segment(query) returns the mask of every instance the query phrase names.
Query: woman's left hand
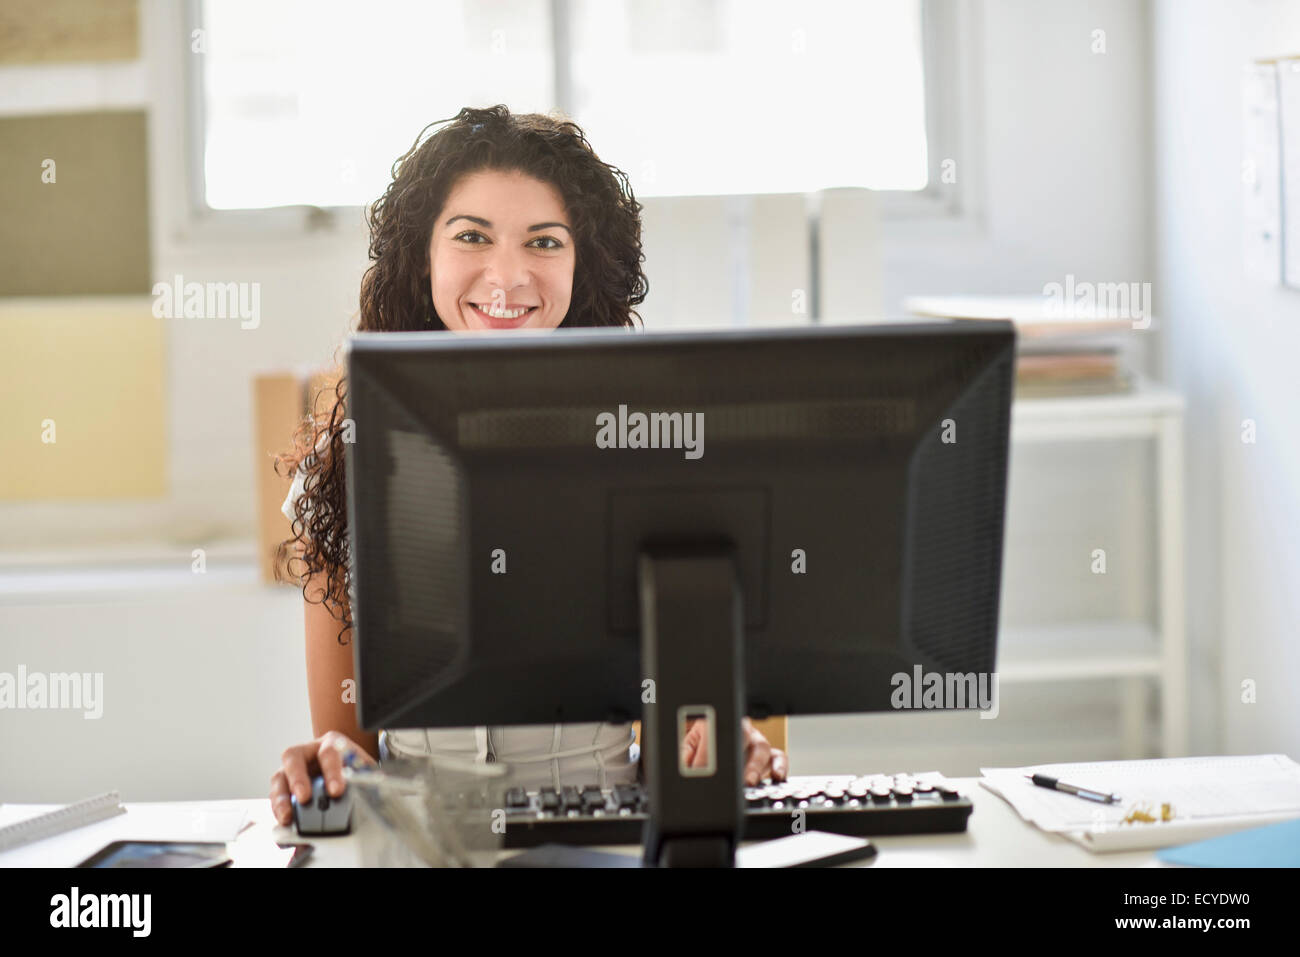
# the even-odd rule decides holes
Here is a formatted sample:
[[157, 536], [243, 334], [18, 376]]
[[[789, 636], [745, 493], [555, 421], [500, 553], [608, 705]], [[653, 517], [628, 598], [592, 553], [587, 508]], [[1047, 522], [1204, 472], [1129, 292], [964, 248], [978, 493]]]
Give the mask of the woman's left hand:
[[[785, 781], [788, 775], [788, 760], [785, 751], [774, 748], [762, 733], [755, 728], [749, 718], [742, 718], [741, 736], [745, 743], [744, 785], [755, 786], [766, 777], [775, 782]], [[682, 742], [682, 760], [686, 767], [698, 767], [707, 765], [707, 729], [704, 719], [696, 719], [687, 730]]]
[[754, 727], [749, 718], [742, 718], [742, 733], [745, 737], [746, 744], [745, 749], [746, 761], [744, 775], [745, 786], [753, 786], [768, 777], [774, 782], [785, 781], [788, 775], [788, 762], [786, 753], [782, 750], [774, 748], [762, 733]]

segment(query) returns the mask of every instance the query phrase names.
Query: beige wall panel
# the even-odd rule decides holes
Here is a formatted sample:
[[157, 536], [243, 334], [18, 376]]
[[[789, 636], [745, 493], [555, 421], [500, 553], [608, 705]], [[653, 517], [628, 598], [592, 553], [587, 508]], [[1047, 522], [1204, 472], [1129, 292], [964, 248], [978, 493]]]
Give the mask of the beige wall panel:
[[149, 297], [126, 297], [114, 300], [22, 300], [0, 303], [0, 496], [3, 501], [158, 499], [167, 492], [167, 441], [164, 369], [166, 320], [154, 317]]

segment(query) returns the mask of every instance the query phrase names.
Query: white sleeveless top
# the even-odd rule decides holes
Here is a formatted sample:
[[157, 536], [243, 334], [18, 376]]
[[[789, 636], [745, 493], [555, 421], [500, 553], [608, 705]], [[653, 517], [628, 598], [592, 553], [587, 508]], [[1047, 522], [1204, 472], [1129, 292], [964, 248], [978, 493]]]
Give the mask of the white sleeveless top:
[[[380, 733], [381, 753], [397, 758], [448, 757], [473, 760], [480, 763], [499, 762], [509, 769], [507, 784], [529, 788], [597, 785], [603, 788], [636, 781], [638, 752], [631, 722], [422, 729], [385, 729]], [[281, 510], [291, 523], [294, 519], [294, 501], [304, 493], [304, 475], [298, 471]]]

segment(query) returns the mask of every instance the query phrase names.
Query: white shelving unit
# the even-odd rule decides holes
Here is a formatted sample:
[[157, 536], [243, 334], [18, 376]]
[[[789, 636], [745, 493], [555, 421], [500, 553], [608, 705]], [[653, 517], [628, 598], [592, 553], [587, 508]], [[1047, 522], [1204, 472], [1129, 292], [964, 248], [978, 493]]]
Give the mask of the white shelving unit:
[[1189, 726], [1187, 661], [1184, 618], [1183, 513], [1183, 399], [1177, 392], [1140, 380], [1131, 394], [1022, 399], [1012, 402], [1012, 443], [1082, 442], [1131, 438], [1155, 442], [1156, 535], [1157, 577], [1157, 625], [1142, 621], [1067, 622], [1031, 628], [1006, 628], [1000, 636], [999, 682], [1006, 683], [1088, 679], [1114, 679], [1123, 682], [1121, 723], [1126, 757], [1145, 756], [1145, 714], [1148, 689], [1153, 679], [1159, 683], [1161, 708], [1161, 751], [1164, 756], [1187, 755]]

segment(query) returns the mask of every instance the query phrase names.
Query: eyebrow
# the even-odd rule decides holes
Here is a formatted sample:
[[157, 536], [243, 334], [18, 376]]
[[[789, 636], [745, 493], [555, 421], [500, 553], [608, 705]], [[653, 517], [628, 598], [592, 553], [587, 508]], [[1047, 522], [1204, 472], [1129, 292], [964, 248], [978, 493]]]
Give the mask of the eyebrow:
[[[449, 225], [457, 219], [466, 219], [487, 228], [493, 228], [493, 224], [487, 220], [479, 217], [462, 214], [451, 217], [443, 225]], [[571, 233], [570, 228], [565, 224], [558, 222], [547, 222], [538, 224], [528, 227], [528, 232], [532, 232], [548, 228], [558, 227], [563, 228]]]

